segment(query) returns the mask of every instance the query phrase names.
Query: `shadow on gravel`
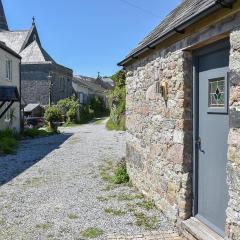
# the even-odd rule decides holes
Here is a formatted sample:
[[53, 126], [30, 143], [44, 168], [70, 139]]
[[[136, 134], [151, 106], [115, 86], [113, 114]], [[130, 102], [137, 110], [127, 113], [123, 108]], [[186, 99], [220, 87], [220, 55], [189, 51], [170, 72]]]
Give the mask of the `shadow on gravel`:
[[57, 149], [69, 138], [74, 134], [63, 133], [65, 134], [61, 134], [48, 137], [21, 141], [15, 155], [0, 156], [0, 187], [13, 179], [23, 172], [43, 159], [47, 155], [53, 151]]

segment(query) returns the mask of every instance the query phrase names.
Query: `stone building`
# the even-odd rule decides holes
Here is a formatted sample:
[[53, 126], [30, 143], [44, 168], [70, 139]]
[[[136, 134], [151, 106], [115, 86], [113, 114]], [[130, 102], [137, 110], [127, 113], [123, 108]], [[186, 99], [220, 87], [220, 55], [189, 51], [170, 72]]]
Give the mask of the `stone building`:
[[9, 47], [19, 54], [22, 58], [21, 72], [22, 84], [22, 98], [24, 105], [31, 103], [39, 103], [42, 105], [47, 105], [51, 99], [51, 103], [55, 103], [59, 100], [70, 96], [73, 94], [72, 85], [72, 78], [73, 74], [72, 70], [56, 63], [48, 53], [43, 48], [38, 33], [34, 17], [33, 20], [32, 27], [27, 30], [23, 30], [11, 31], [9, 30], [2, 3], [0, 0], [0, 41], [4, 42]]
[[112, 88], [112, 85], [109, 84], [101, 81], [101, 84], [99, 81], [101, 80], [93, 78], [84, 76], [74, 76], [73, 81], [73, 87], [75, 95], [77, 96], [81, 105], [85, 105], [88, 101], [90, 99], [94, 97], [98, 97], [102, 99], [106, 104], [107, 102], [107, 91]]
[[20, 131], [21, 122], [20, 103], [20, 97], [21, 93], [20, 88], [21, 84], [20, 77], [20, 68], [21, 58], [19, 55], [2, 43], [0, 43], [0, 130], [11, 129], [16, 132]]
[[190, 239], [240, 239], [240, 68], [240, 1], [226, 0], [185, 0], [162, 21], [119, 65], [124, 67], [127, 73], [127, 165], [130, 176], [134, 184], [150, 199], [154, 200], [159, 209]]

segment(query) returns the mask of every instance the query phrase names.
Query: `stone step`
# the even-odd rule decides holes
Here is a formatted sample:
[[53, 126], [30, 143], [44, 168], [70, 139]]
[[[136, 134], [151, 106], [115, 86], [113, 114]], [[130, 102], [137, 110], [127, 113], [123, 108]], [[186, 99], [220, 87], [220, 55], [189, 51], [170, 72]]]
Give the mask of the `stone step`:
[[225, 240], [215, 232], [212, 230], [207, 226], [197, 219], [193, 217], [187, 220], [182, 223], [183, 235], [187, 240]]

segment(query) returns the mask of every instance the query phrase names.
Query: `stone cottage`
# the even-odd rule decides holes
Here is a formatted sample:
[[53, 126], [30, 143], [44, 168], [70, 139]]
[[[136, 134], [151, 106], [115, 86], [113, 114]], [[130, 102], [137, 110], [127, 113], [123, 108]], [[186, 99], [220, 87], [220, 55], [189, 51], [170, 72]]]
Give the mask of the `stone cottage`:
[[23, 30], [11, 31], [9, 30], [2, 3], [0, 0], [0, 41], [5, 42], [7, 46], [19, 54], [22, 58], [21, 72], [22, 84], [21, 91], [22, 89], [22, 97], [24, 105], [31, 103], [39, 103], [42, 105], [46, 105], [50, 102], [55, 103], [59, 100], [73, 95], [72, 84], [73, 71], [70, 69], [56, 63], [52, 57], [45, 51], [41, 44], [34, 18], [33, 17], [32, 27], [27, 30]]
[[101, 85], [96, 83], [96, 79], [90, 77], [82, 76], [74, 76], [73, 81], [73, 87], [75, 94], [79, 100], [79, 101], [81, 105], [85, 105], [91, 97], [98, 97], [106, 101], [106, 89], [104, 89]]
[[174, 10], [147, 36], [138, 45], [119, 65], [124, 67], [127, 73], [127, 163], [129, 173], [134, 184], [150, 199], [154, 200], [159, 209], [190, 239], [240, 239], [240, 68], [240, 0], [185, 0]]
[[0, 130], [11, 129], [16, 132], [20, 131], [21, 122], [20, 103], [20, 97], [21, 93], [20, 88], [21, 84], [20, 79], [20, 69], [21, 57], [16, 53], [4, 44], [0, 42]]

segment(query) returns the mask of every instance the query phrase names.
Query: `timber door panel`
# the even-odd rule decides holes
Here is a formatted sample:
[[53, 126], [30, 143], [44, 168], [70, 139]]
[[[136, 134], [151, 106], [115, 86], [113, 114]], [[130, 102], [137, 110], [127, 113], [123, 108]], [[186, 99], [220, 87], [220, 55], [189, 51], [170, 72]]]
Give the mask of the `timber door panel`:
[[198, 57], [198, 83], [196, 87], [198, 88], [198, 106], [197, 110], [198, 122], [198, 133], [196, 137], [196, 141], [198, 160], [198, 214], [195, 216], [223, 237], [226, 219], [226, 211], [229, 198], [226, 176], [227, 152], [227, 141], [229, 129], [228, 102], [228, 80], [227, 75], [229, 63], [229, 48], [227, 47], [213, 52], [207, 53]]

